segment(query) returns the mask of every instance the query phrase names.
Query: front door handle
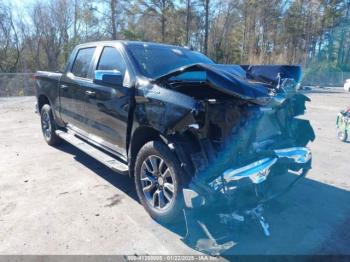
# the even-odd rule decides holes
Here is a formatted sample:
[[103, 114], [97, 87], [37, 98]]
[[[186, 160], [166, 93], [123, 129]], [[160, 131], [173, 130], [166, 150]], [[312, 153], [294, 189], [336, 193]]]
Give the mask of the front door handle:
[[67, 89], [69, 87], [67, 85], [61, 84], [60, 87], [62, 89]]
[[93, 91], [88, 90], [84, 92], [86, 93], [86, 95], [90, 97], [95, 97], [96, 93]]

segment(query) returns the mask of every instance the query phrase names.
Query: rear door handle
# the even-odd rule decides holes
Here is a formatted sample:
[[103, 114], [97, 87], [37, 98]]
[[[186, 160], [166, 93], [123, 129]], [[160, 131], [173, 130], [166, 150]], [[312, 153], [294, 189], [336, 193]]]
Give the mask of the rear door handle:
[[90, 97], [94, 97], [96, 93], [93, 91], [88, 90], [84, 92], [86, 93], [86, 95]]

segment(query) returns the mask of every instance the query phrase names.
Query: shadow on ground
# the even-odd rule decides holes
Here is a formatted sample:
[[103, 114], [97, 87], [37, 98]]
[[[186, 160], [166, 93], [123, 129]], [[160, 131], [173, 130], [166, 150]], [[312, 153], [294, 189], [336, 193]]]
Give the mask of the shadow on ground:
[[323, 88], [322, 88], [314, 88], [316, 89], [305, 90], [301, 90], [300, 89], [301, 93], [308, 95], [306, 94], [347, 94], [350, 92], [347, 92], [342, 89]]
[[[350, 254], [350, 192], [336, 187], [305, 178], [298, 183], [291, 191], [266, 205], [264, 215], [270, 226], [271, 237], [265, 236], [258, 222], [253, 220], [246, 223], [239, 223], [229, 227], [216, 223], [216, 217], [208, 216], [209, 212], [203, 218], [210, 232], [215, 238], [219, 238], [218, 242], [230, 240], [234, 242], [234, 246], [222, 254], [222, 256], [248, 254], [279, 254], [283, 255], [318, 254]], [[133, 181], [130, 177], [116, 174], [94, 159], [68, 144], [64, 143], [58, 149], [70, 154], [78, 161], [114, 186], [123, 191], [134, 200], [138, 201]], [[183, 237], [186, 233], [184, 219], [175, 224], [163, 226]], [[288, 173], [284, 178], [286, 182], [293, 180], [296, 176]], [[224, 233], [229, 233], [230, 237], [220, 240], [220, 236]], [[236, 201], [245, 201], [241, 198]], [[190, 245], [193, 249], [195, 245]]]
[[113, 171], [96, 160], [68, 143], [63, 143], [56, 148], [66, 153], [73, 155], [75, 160], [81, 163], [88, 168], [107, 181], [111, 184], [119, 189], [136, 201], [138, 201], [138, 199], [133, 181], [129, 176], [119, 174]]

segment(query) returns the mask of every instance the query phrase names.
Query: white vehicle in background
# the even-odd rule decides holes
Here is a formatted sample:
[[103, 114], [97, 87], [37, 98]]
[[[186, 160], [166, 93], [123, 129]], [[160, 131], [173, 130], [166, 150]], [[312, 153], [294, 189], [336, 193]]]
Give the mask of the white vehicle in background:
[[350, 92], [350, 79], [346, 79], [344, 85], [344, 90]]

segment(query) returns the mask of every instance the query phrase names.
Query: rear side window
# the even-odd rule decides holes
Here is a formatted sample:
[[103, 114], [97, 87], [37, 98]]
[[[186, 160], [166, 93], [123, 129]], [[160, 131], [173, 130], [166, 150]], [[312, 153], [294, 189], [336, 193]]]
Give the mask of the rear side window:
[[92, 60], [95, 49], [95, 47], [91, 47], [93, 48], [84, 48], [79, 50], [76, 56], [71, 72], [72, 73], [76, 76], [84, 78], [88, 78], [88, 76], [90, 64]]
[[123, 58], [120, 53], [116, 48], [110, 47], [104, 47], [97, 67], [97, 70], [115, 70], [119, 71], [122, 75], [124, 75], [126, 68], [125, 62], [124, 62]]

